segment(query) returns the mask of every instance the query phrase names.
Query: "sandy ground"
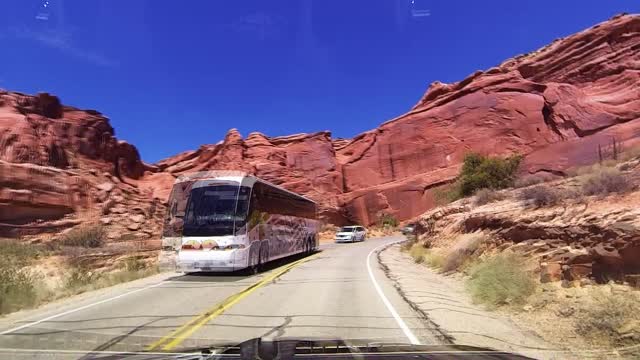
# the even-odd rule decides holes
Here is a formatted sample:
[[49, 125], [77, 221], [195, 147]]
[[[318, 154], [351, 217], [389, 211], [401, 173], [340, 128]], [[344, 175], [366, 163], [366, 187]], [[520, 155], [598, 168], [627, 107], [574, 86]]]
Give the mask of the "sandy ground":
[[425, 266], [414, 263], [408, 254], [401, 252], [399, 245], [395, 245], [380, 253], [380, 261], [387, 268], [388, 275], [408, 302], [425, 315], [439, 330], [442, 336], [456, 344], [477, 346], [513, 352], [541, 359], [563, 359], [572, 358], [572, 355], [545, 341], [535, 333], [519, 326], [506, 316], [485, 310], [473, 303], [459, 280], [438, 274]]

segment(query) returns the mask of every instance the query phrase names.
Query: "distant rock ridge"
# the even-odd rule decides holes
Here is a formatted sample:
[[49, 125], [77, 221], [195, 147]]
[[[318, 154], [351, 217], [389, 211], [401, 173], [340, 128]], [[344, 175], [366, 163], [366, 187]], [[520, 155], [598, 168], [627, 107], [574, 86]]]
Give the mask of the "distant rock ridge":
[[[412, 218], [434, 206], [433, 188], [455, 179], [465, 152], [473, 151], [502, 155], [516, 153], [527, 155], [523, 168], [528, 173], [545, 172], [561, 174], [570, 167], [594, 162], [597, 157], [597, 146], [609, 144], [613, 136], [627, 147], [640, 141], [640, 15], [621, 15], [533, 52], [510, 59], [486, 71], [477, 71], [462, 81], [450, 85], [435, 81], [414, 107], [407, 113], [350, 139], [332, 139], [329, 132], [272, 137], [252, 132], [243, 142], [233, 129], [221, 145], [208, 145], [185, 157], [184, 153], [160, 162], [171, 165], [163, 169], [173, 174], [216, 167], [243, 169], [316, 199], [336, 218], [346, 218], [366, 224], [374, 223], [381, 212], [388, 212], [402, 219]], [[218, 155], [233, 146], [238, 146], [233, 159]], [[237, 142], [228, 143], [231, 136]]]
[[[108, 119], [96, 110], [83, 110], [63, 105], [55, 95], [44, 93], [33, 96], [0, 90], [0, 206], [0, 224], [10, 225], [75, 218], [79, 215], [98, 211], [110, 217], [107, 226], [116, 226], [117, 215], [140, 212], [167, 199], [174, 178], [188, 172], [215, 169], [243, 170], [318, 201], [323, 219], [336, 224], [356, 223], [373, 224], [384, 211], [402, 220], [412, 218], [435, 206], [434, 189], [455, 179], [465, 154], [470, 151], [500, 155], [516, 153], [526, 155], [522, 171], [530, 173], [545, 172], [562, 175], [568, 168], [597, 161], [597, 146], [609, 144], [614, 136], [623, 148], [640, 144], [640, 15], [621, 15], [533, 52], [510, 59], [486, 71], [477, 71], [460, 82], [449, 84], [434, 82], [409, 112], [349, 139], [335, 139], [329, 131], [273, 137], [257, 132], [242, 136], [237, 129], [230, 129], [222, 141], [178, 154], [151, 165], [142, 161], [135, 146], [117, 139]], [[107, 181], [114, 183], [114, 190], [107, 192], [97, 187]], [[158, 223], [148, 236], [157, 236], [161, 227]]]

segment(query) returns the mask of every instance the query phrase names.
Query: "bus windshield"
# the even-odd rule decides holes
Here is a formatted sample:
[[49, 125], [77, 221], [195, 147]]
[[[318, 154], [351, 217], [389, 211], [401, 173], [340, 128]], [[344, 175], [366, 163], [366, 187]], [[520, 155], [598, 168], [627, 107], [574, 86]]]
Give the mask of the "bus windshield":
[[233, 185], [216, 185], [195, 188], [190, 191], [183, 227], [183, 236], [216, 236], [233, 235], [236, 228], [244, 225], [246, 217], [249, 188]]

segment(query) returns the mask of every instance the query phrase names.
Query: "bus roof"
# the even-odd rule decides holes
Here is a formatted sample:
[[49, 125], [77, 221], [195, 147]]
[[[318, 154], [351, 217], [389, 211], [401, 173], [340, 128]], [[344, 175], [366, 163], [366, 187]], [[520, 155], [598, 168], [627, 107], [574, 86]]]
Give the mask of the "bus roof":
[[260, 182], [283, 191], [299, 198], [301, 198], [317, 205], [316, 202], [304, 196], [291, 191], [248, 173], [234, 170], [212, 170], [208, 171], [203, 171], [190, 173], [181, 175], [175, 180], [174, 185], [183, 182], [205, 180], [210, 180], [224, 178], [227, 180], [234, 181], [242, 184], [242, 179], [251, 179], [255, 182]]

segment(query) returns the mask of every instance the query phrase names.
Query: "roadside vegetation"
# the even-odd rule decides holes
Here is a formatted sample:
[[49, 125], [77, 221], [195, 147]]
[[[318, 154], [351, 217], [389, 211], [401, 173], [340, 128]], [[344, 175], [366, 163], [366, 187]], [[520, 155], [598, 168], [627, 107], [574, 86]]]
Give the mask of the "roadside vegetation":
[[507, 305], [522, 305], [536, 290], [537, 282], [533, 274], [527, 271], [523, 268], [523, 264], [526, 263], [526, 259], [519, 255], [514, 253], [502, 253], [480, 261], [471, 266], [470, 271], [470, 275], [467, 281], [467, 286], [472, 297], [475, 302], [484, 304], [491, 308]]
[[[104, 247], [105, 234], [98, 226], [84, 226], [69, 232], [56, 243], [35, 244], [13, 239], [0, 239], [0, 315], [37, 306], [56, 299], [118, 284], [149, 276], [158, 272], [157, 266], [148, 264], [141, 256], [127, 255], [132, 249], [119, 249], [114, 253]], [[108, 261], [106, 267], [93, 268], [90, 259], [94, 256], [109, 256], [114, 260]], [[51, 266], [44, 268], [44, 264], [51, 264], [56, 259], [65, 259], [57, 262], [56, 275], [52, 275]], [[56, 276], [52, 281], [46, 281], [48, 276]]]
[[507, 197], [499, 191], [491, 189], [479, 189], [475, 194], [474, 205], [479, 206], [498, 201], [503, 200]]
[[0, 240], [0, 315], [18, 310], [24, 307], [30, 307], [35, 305], [39, 300], [40, 295], [39, 290], [41, 286], [41, 281], [40, 277], [28, 268], [42, 253], [41, 249], [31, 246], [24, 246], [14, 240]]
[[477, 192], [484, 189], [496, 190], [508, 188], [513, 186], [515, 181], [518, 168], [522, 160], [522, 156], [518, 155], [514, 155], [506, 157], [498, 157], [486, 156], [476, 153], [470, 153], [465, 156], [461, 171], [456, 181], [452, 184], [444, 186], [434, 190], [434, 199], [438, 205], [443, 205], [462, 198], [473, 195]]
[[535, 185], [537, 186], [528, 187], [522, 190], [520, 194], [522, 200], [526, 201], [531, 203], [537, 207], [550, 206], [558, 204], [561, 199], [561, 197], [556, 191], [545, 185]]
[[634, 294], [620, 294], [612, 293], [603, 289], [598, 289], [589, 297], [588, 301], [578, 306], [575, 327], [577, 332], [593, 339], [608, 339], [618, 346], [637, 344], [640, 339], [640, 298]]

